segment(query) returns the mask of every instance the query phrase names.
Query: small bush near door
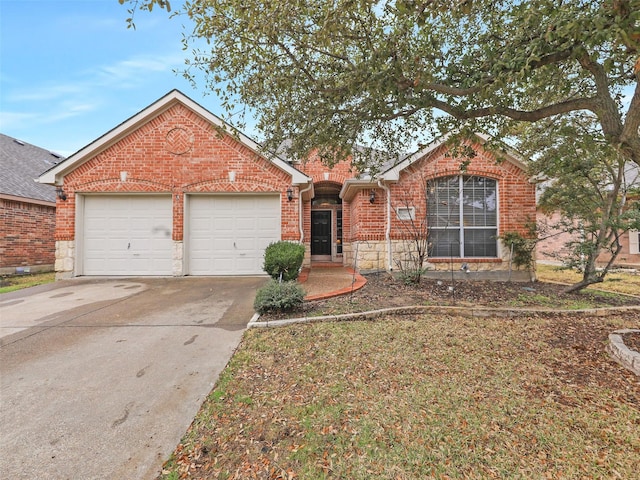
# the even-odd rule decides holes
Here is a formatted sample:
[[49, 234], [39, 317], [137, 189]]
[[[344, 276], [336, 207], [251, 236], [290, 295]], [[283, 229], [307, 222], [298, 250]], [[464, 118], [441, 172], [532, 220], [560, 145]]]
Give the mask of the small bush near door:
[[304, 257], [305, 249], [303, 245], [285, 241], [279, 241], [270, 244], [265, 250], [263, 270], [276, 280], [289, 281], [297, 279]]
[[304, 297], [306, 294], [305, 290], [297, 282], [293, 281], [280, 282], [276, 280], [270, 280], [268, 283], [257, 291], [254, 303], [254, 309], [261, 314], [269, 312], [275, 313], [289, 311], [302, 307]]

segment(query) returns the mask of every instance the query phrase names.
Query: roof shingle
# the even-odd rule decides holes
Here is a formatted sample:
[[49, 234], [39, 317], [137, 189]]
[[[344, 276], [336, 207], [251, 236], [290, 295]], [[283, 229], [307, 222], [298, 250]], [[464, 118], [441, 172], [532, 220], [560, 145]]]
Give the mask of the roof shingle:
[[8, 195], [43, 201], [56, 202], [55, 187], [38, 183], [34, 180], [41, 174], [64, 159], [62, 157], [42, 148], [27, 143], [0, 133], [0, 194]]

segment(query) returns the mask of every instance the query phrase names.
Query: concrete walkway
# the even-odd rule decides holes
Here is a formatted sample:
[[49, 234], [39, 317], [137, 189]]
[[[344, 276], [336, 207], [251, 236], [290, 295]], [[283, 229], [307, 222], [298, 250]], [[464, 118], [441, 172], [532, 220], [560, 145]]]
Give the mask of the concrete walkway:
[[366, 284], [366, 279], [352, 269], [341, 265], [329, 264], [315, 264], [310, 268], [304, 268], [298, 279], [307, 293], [306, 301], [320, 300], [340, 295], [348, 294], [361, 288]]

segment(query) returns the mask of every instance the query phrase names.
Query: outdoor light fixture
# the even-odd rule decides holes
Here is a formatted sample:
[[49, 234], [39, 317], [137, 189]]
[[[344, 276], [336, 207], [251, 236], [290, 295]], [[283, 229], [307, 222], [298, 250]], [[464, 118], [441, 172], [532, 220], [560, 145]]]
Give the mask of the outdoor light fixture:
[[57, 196], [60, 200], [65, 201], [67, 200], [67, 196], [65, 192], [64, 191], [62, 186], [57, 186], [56, 188], [56, 192]]
[[287, 196], [287, 198], [289, 202], [293, 200], [293, 191], [291, 187], [288, 187], [286, 192]]
[[373, 204], [375, 201], [375, 190], [372, 189], [370, 193], [369, 200], [369, 202]]

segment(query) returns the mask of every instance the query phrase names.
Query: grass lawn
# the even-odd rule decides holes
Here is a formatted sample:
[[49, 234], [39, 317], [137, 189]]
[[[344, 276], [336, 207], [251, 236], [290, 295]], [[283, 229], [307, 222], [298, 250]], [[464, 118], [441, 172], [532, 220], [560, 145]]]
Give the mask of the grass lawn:
[[0, 277], [0, 294], [22, 289], [42, 284], [50, 283], [55, 281], [55, 272], [48, 272], [44, 273], [39, 273], [35, 274]]
[[601, 318], [537, 316], [519, 320], [422, 315], [414, 317], [390, 317], [383, 321], [306, 324], [274, 329], [250, 330], [163, 472], [162, 478], [360, 479], [491, 478], [637, 478], [640, 459], [640, 385], [639, 379], [609, 359], [604, 350], [607, 334], [616, 328], [640, 326], [634, 316]]
[[[640, 296], [640, 274], [618, 273], [608, 273], [602, 283], [593, 285], [587, 288]], [[550, 282], [557, 282], [569, 284], [576, 283], [582, 279], [581, 274], [573, 270], [561, 269], [560, 267], [549, 265], [538, 264], [536, 268], [536, 274], [539, 281]]]

